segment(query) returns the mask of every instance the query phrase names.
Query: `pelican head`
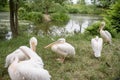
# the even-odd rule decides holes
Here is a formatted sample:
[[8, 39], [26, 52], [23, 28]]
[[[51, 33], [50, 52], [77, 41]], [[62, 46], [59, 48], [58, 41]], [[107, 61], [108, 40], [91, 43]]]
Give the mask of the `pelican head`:
[[97, 35], [95, 39], [98, 41], [99, 37]]
[[34, 51], [36, 51], [37, 41], [38, 40], [34, 37], [32, 37], [29, 42], [30, 44], [30, 48]]
[[105, 22], [103, 20], [100, 25], [100, 29], [103, 29], [105, 26]]
[[63, 38], [60, 38], [56, 41], [59, 42], [64, 42], [67, 41]]
[[54, 42], [49, 44], [50, 45], [48, 45], [43, 48], [47, 48], [52, 46], [56, 44], [63, 43], [66, 41], [64, 38], [59, 38], [58, 40]]

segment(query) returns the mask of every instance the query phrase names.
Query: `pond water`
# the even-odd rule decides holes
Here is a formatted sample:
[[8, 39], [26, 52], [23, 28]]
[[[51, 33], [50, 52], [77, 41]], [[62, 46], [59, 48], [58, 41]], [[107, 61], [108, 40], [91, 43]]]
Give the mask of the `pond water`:
[[94, 16], [82, 14], [70, 14], [70, 19], [66, 25], [62, 26], [58, 26], [52, 25], [50, 28], [48, 24], [47, 29], [43, 30], [43, 32], [41, 30], [37, 32], [41, 34], [42, 33], [46, 32], [46, 33], [57, 36], [61, 36], [64, 35], [62, 36], [66, 35], [64, 36], [70, 35], [74, 35], [76, 33], [83, 33], [87, 27], [94, 23], [95, 22], [102, 20], [102, 17], [95, 15]]
[[[25, 25], [27, 29], [25, 30], [29, 33], [27, 34], [31, 33], [35, 33], [37, 35], [42, 36], [46, 34], [57, 36], [62, 36], [66, 35], [64, 36], [70, 35], [74, 35], [76, 33], [83, 33], [85, 31], [85, 27], [86, 28], [92, 24], [97, 21], [102, 20], [102, 17], [95, 15], [93, 17], [93, 15], [77, 14], [70, 14], [70, 19], [67, 24], [60, 26], [52, 25], [54, 24], [50, 25], [49, 23], [45, 23], [44, 25], [39, 25], [35, 26], [28, 21], [19, 21], [19, 24], [22, 25], [24, 24]], [[2, 23], [3, 26], [4, 25], [6, 25], [9, 29], [9, 13], [7, 12], [4, 12], [0, 13], [0, 28]]]

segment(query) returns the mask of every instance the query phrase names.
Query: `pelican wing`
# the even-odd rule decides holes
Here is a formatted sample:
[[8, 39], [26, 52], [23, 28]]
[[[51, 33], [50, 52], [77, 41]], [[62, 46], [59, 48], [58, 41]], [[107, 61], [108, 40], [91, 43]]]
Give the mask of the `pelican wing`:
[[12, 59], [12, 58], [16, 56], [17, 57], [18, 57], [20, 61], [26, 60], [30, 58], [24, 54], [20, 49], [16, 49], [16, 50], [7, 56], [6, 59], [5, 67], [7, 67], [13, 62]]
[[111, 34], [109, 34], [111, 33], [106, 30], [105, 31], [106, 35], [109, 36], [110, 40], [112, 38]]
[[102, 38], [97, 39], [99, 40], [92, 39], [91, 42], [92, 48], [96, 57], [100, 56], [102, 48], [103, 41]]
[[110, 40], [111, 40], [112, 36], [111, 37], [110, 31], [109, 33], [106, 29], [105, 31], [106, 36], [107, 35]]
[[98, 45], [100, 52], [102, 49], [103, 43], [103, 39], [101, 38], [100, 37], [98, 41]]
[[94, 52], [97, 52], [97, 45], [98, 47], [96, 40], [94, 39], [91, 40], [91, 45]]
[[38, 54], [26, 46], [21, 46], [20, 48], [22, 52], [23, 50], [23, 53], [30, 57], [32, 59], [42, 65], [41, 66], [45, 65], [44, 64], [41, 57], [39, 56], [38, 55]]
[[106, 41], [110, 41], [111, 42], [112, 37], [110, 33], [106, 30], [105, 31], [101, 31], [100, 33], [102, 38], [106, 40]]
[[48, 72], [48, 71], [40, 67], [41, 65], [38, 64], [34, 62], [31, 61], [33, 60], [28, 60], [26, 61], [22, 61], [18, 63], [15, 63], [11, 65], [8, 71], [10, 76], [12, 80], [50, 80], [50, 76], [51, 77]]
[[34, 67], [31, 65], [26, 65], [28, 66], [24, 65], [22, 65], [17, 68], [19, 72], [21, 77], [23, 77], [24, 80], [50, 80], [50, 76], [51, 77], [48, 72], [48, 71], [44, 69], [39, 67], [40, 68]]
[[61, 44], [57, 45], [57, 50], [56, 51], [61, 54], [66, 56], [67, 55], [75, 55], [75, 50], [73, 46], [67, 43], [63, 43], [65, 44]]

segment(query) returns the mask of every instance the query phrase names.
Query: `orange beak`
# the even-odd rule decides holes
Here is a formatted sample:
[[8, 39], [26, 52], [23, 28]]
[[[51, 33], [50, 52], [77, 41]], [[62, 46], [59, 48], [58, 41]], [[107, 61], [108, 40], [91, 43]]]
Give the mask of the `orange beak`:
[[31, 43], [32, 47], [32, 50], [35, 51], [36, 51], [36, 46], [34, 42]]

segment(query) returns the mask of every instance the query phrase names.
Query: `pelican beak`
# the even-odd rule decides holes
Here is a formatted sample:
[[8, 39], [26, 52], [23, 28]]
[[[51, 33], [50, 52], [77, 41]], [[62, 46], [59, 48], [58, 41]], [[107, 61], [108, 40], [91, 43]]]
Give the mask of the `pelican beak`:
[[36, 51], [36, 47], [35, 43], [31, 43], [32, 49], [34, 51]]
[[56, 41], [52, 43], [51, 43], [48, 45], [43, 48], [47, 48], [50, 47], [56, 43]]

